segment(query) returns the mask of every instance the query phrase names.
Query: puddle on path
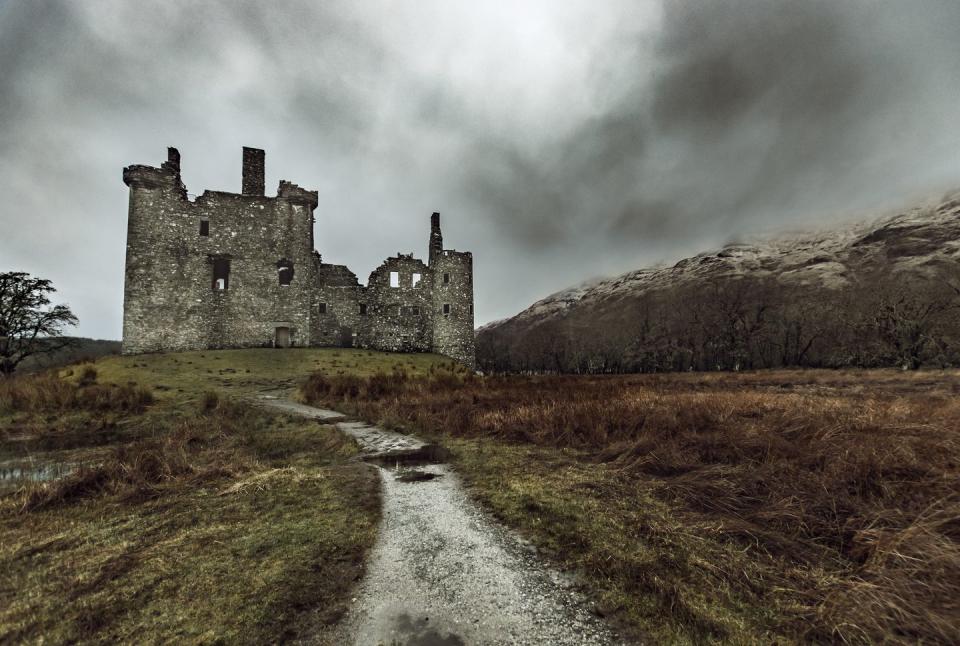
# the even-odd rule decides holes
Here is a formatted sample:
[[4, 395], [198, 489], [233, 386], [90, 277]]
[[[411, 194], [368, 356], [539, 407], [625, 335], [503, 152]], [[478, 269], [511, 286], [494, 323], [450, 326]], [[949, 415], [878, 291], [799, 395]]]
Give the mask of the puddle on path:
[[429, 617], [413, 619], [409, 614], [402, 613], [394, 619], [393, 632], [397, 643], [401, 638], [406, 646], [465, 646], [466, 642], [455, 633], [439, 630], [429, 624]]
[[450, 452], [442, 446], [434, 444], [425, 444], [419, 447], [407, 449], [397, 449], [379, 453], [375, 453], [363, 456], [366, 461], [373, 462], [387, 468], [413, 467], [434, 464], [444, 464], [450, 460]]
[[442, 474], [414, 469], [402, 469], [395, 472], [394, 479], [400, 482], [412, 483], [429, 481], [442, 476]]

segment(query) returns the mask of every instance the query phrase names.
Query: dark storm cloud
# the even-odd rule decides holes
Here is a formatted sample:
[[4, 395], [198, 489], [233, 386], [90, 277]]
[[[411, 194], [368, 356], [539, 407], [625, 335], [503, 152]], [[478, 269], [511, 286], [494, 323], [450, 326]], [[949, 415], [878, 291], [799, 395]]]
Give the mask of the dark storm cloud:
[[611, 244], [745, 234], [755, 227], [795, 226], [797, 214], [829, 213], [874, 207], [950, 183], [960, 183], [956, 151], [960, 132], [949, 107], [960, 95], [960, 50], [943, 25], [960, 26], [960, 4], [947, 2], [912, 3], [820, 0], [732, 0], [712, 2], [666, 0], [658, 31], [612, 72], [599, 51], [597, 73], [606, 81], [580, 89], [600, 95], [605, 114], [586, 121], [544, 154], [520, 146], [497, 149], [466, 177], [477, 187], [478, 209], [490, 205], [489, 195], [500, 196], [493, 220], [532, 245], [553, 246], [560, 238], [604, 229], [617, 238]]
[[449, 2], [157, 2], [0, 2], [0, 186], [3, 196], [0, 268], [24, 269], [51, 278], [79, 313], [85, 335], [119, 336], [126, 201], [119, 170], [129, 163], [159, 163], [168, 144], [180, 147], [188, 190], [238, 189], [240, 146], [265, 147], [269, 188], [281, 177], [320, 190], [316, 244], [327, 261], [348, 263], [362, 278], [388, 254], [425, 249], [427, 214], [442, 211], [448, 245], [475, 251], [478, 321], [509, 315], [547, 292], [595, 275], [632, 269], [761, 231], [826, 224], [831, 215], [881, 208], [960, 184], [960, 126], [955, 107], [960, 96], [960, 4], [951, 0], [672, 0], [640, 2]]
[[857, 100], [870, 66], [868, 52], [862, 46], [862, 35], [875, 33], [870, 24], [876, 20], [868, 11], [859, 16], [869, 22], [858, 22], [849, 10], [854, 4], [827, 0], [809, 0], [789, 3], [758, 0], [710, 3], [668, 2], [665, 6], [664, 28], [657, 51], [664, 69], [653, 85], [655, 122], [666, 129], [723, 130], [733, 126], [756, 107], [775, 112], [785, 121], [831, 116]]

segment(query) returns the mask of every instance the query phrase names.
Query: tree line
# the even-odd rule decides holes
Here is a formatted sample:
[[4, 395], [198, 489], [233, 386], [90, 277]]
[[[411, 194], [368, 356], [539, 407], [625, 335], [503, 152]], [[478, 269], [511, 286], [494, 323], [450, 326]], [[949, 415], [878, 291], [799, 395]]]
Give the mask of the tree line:
[[803, 367], [896, 367], [913, 370], [923, 366], [960, 366], [960, 273], [951, 267], [927, 274], [876, 271], [842, 287], [787, 285], [773, 277], [726, 277], [685, 284], [589, 306], [572, 307], [566, 315], [530, 324], [511, 322], [477, 334], [478, 367], [487, 372], [611, 373], [736, 370]]

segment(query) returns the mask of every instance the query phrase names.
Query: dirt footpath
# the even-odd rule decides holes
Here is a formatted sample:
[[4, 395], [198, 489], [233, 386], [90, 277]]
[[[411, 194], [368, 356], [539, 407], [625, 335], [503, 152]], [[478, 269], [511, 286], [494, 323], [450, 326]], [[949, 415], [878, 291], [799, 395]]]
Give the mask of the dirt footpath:
[[[596, 645], [620, 643], [602, 621], [592, 614], [569, 580], [540, 561], [528, 546], [494, 521], [467, 496], [459, 478], [446, 464], [411, 464], [430, 454], [421, 440], [357, 422], [335, 422], [342, 431], [354, 437], [366, 455], [378, 463], [383, 485], [383, 524], [368, 563], [366, 576], [355, 591], [351, 609], [334, 633], [333, 643], [362, 645], [449, 646], [480, 644], [507, 644]], [[333, 421], [339, 414], [280, 400], [266, 402], [287, 412]]]

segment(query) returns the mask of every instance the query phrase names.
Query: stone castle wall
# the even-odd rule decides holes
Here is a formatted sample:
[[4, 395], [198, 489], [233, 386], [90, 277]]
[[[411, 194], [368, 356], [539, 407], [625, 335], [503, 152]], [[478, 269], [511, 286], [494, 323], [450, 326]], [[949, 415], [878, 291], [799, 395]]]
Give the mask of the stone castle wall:
[[158, 167], [131, 166], [124, 169], [124, 181], [130, 188], [124, 306], [123, 353], [238, 347], [291, 346], [338, 346], [414, 352], [435, 351], [474, 367], [472, 255], [443, 249], [438, 214], [432, 215], [429, 265], [409, 255], [393, 256], [372, 272], [365, 286], [345, 266], [325, 264], [313, 247], [313, 213], [317, 205], [317, 194], [282, 180], [276, 197], [264, 196], [264, 151], [244, 148], [242, 194], [207, 191], [191, 202], [180, 177], [180, 156], [175, 149], [168, 150], [168, 161]]
[[433, 329], [433, 343], [434, 351], [451, 357], [467, 365], [472, 365], [475, 358], [472, 254], [468, 252], [459, 252], [451, 250], [444, 250], [435, 258], [433, 269], [434, 278], [433, 301], [434, 320]]

